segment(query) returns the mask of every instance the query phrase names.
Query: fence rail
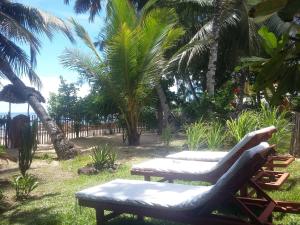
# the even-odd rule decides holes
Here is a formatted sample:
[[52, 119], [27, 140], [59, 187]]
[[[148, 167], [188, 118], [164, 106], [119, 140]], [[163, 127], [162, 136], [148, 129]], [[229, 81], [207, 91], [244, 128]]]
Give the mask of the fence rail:
[[[70, 139], [81, 137], [101, 136], [110, 134], [119, 133], [124, 133], [124, 128], [120, 127], [115, 123], [101, 123], [97, 124], [84, 121], [77, 123], [73, 120], [68, 119], [58, 120], [57, 123], [58, 125], [64, 133], [67, 138]], [[35, 115], [30, 115], [30, 122], [37, 121], [38, 125], [38, 138], [39, 144], [50, 144], [51, 140], [50, 136], [42, 123], [39, 118]], [[7, 116], [0, 116], [0, 144], [2, 145], [9, 146], [8, 133], [9, 126], [11, 119]], [[146, 130], [145, 125], [138, 128], [141, 132]]]

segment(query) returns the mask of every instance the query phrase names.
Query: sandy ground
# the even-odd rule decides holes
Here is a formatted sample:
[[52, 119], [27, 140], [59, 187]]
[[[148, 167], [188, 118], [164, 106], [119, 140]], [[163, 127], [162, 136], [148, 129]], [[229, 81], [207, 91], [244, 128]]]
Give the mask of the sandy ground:
[[[168, 147], [164, 146], [157, 134], [149, 133], [144, 133], [141, 137], [141, 142], [140, 146], [133, 147], [127, 145], [123, 143], [121, 134], [103, 136], [99, 137], [90, 137], [74, 139], [71, 140], [76, 146], [78, 148], [81, 150], [82, 154], [86, 154], [90, 152], [92, 148], [98, 145], [102, 145], [108, 143], [114, 145], [117, 151], [119, 161], [126, 161], [136, 157], [160, 157], [164, 156], [170, 152], [181, 150], [184, 143], [184, 137], [181, 135], [176, 135], [173, 140]], [[52, 169], [60, 165], [56, 159], [56, 155], [52, 145], [39, 145], [35, 155], [35, 158], [32, 163], [31, 169], [37, 169], [43, 167], [51, 167]], [[0, 179], [6, 176], [4, 174], [10, 174], [18, 171], [18, 163], [10, 161], [0, 160]], [[17, 149], [11, 149], [7, 152], [16, 158], [18, 154]]]

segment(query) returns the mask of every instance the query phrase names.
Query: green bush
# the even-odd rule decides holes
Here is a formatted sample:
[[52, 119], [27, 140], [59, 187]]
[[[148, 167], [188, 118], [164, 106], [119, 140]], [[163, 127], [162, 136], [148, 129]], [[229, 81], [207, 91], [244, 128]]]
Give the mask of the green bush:
[[201, 145], [205, 145], [206, 141], [207, 126], [206, 125], [202, 120], [199, 121], [194, 123], [190, 125], [186, 128], [187, 142], [189, 150], [197, 150]]
[[278, 109], [274, 107], [268, 108], [266, 106], [262, 105], [261, 109], [258, 114], [259, 121], [260, 127], [267, 127], [273, 125], [277, 128], [277, 132], [273, 134], [271, 139], [269, 141], [270, 144], [276, 144], [278, 150], [282, 152], [287, 151], [289, 147], [290, 141], [291, 129], [291, 125], [288, 119], [287, 118], [287, 112], [285, 111], [280, 112]]
[[297, 97], [293, 97], [291, 100], [291, 107], [293, 111], [300, 112], [300, 96], [295, 96]]
[[231, 119], [226, 121], [229, 136], [232, 140], [235, 143], [239, 142], [246, 134], [255, 130], [259, 127], [259, 116], [257, 112], [253, 111], [243, 111], [238, 117], [237, 119]]
[[104, 145], [98, 146], [93, 148], [91, 157], [93, 161], [93, 163], [96, 169], [101, 170], [113, 167], [115, 163], [117, 154], [116, 153], [112, 145], [106, 144]]
[[20, 170], [22, 175], [25, 176], [27, 170], [30, 168], [34, 154], [37, 148], [37, 128], [38, 124], [35, 120], [32, 125], [28, 125], [24, 127], [21, 131], [21, 146], [19, 150], [19, 168]]
[[273, 134], [271, 139], [269, 141], [270, 144], [276, 144], [278, 148], [277, 148], [280, 152], [284, 152], [289, 148], [290, 140], [291, 129], [291, 125], [287, 117], [287, 112], [284, 111], [280, 112], [278, 108], [272, 107], [269, 108], [263, 104], [258, 111], [250, 111], [250, 110], [242, 112], [237, 119], [233, 119], [227, 120], [227, 124], [228, 132], [233, 141], [236, 142], [240, 141], [246, 134], [255, 130], [273, 125], [277, 128], [277, 132]]
[[13, 178], [12, 185], [14, 186], [16, 193], [16, 197], [19, 201], [20, 200], [27, 198], [32, 191], [36, 188], [37, 188], [38, 184], [37, 180], [34, 176], [29, 174], [25, 174], [24, 176], [22, 175], [14, 176]]
[[224, 144], [224, 142], [226, 138], [226, 133], [224, 130], [224, 125], [219, 122], [213, 122], [208, 124], [206, 138], [207, 147], [210, 149], [220, 149]]
[[161, 139], [166, 146], [169, 146], [169, 144], [172, 138], [172, 131], [170, 126], [168, 126], [162, 130]]

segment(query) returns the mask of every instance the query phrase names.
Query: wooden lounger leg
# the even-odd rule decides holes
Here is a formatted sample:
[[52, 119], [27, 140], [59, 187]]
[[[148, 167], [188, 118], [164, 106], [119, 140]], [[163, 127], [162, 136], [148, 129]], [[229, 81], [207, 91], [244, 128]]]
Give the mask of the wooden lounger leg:
[[96, 208], [96, 217], [97, 225], [104, 225], [105, 222], [104, 211], [102, 208]]

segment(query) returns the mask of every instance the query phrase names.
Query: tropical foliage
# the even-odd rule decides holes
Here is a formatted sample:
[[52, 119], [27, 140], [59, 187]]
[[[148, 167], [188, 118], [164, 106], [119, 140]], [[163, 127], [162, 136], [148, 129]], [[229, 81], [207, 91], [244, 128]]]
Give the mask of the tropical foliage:
[[28, 198], [29, 194], [35, 189], [38, 187], [38, 183], [36, 177], [30, 174], [24, 174], [26, 175], [22, 175], [14, 176], [12, 183], [13, 187], [14, 186], [16, 194], [16, 199], [18, 200], [22, 200]]
[[273, 33], [269, 31], [266, 27], [262, 27], [258, 32], [262, 39], [262, 45], [266, 53], [269, 57], [268, 58], [258, 57], [245, 58], [242, 60], [243, 66], [250, 66], [250, 68], [256, 75], [256, 80], [255, 87], [256, 91], [264, 91], [265, 98], [273, 105], [281, 104], [283, 96], [287, 93], [294, 93], [300, 90], [300, 83], [299, 77], [300, 73], [299, 66], [299, 56], [300, 39], [298, 39], [299, 34], [295, 34], [295, 38], [290, 38], [287, 32], [279, 38]]
[[[41, 82], [34, 70], [36, 65], [36, 56], [40, 49], [41, 45], [40, 37], [47, 37], [51, 40], [55, 31], [61, 31], [72, 41], [74, 40], [68, 27], [62, 20], [38, 9], [8, 0], [4, 0], [0, 2], [0, 15], [1, 19], [0, 30], [0, 76], [9, 80], [12, 84], [12, 90], [9, 101], [15, 101], [17, 95], [18, 101], [29, 103], [43, 122], [47, 130], [51, 137], [55, 149], [59, 158], [64, 159], [72, 157], [76, 154], [76, 150], [73, 149], [73, 145], [69, 141], [65, 140], [61, 131], [54, 122], [48, 115], [41, 103], [45, 101], [43, 97], [40, 93], [31, 88], [26, 87], [20, 78], [22, 76], [28, 77], [31, 83], [38, 87], [41, 87]], [[23, 49], [29, 48], [29, 52]]]
[[92, 158], [94, 167], [98, 170], [101, 170], [114, 167], [117, 155], [115, 150], [113, 146], [108, 144], [104, 144], [106, 145], [98, 146], [94, 147], [92, 151], [91, 158]]
[[[0, 28], [1, 62], [0, 60], [1, 67], [0, 71], [3, 76], [11, 79], [10, 74], [11, 72], [15, 74], [28, 76], [31, 82], [39, 87], [41, 84], [39, 78], [34, 71], [34, 68], [36, 64], [36, 56], [39, 51], [41, 46], [41, 42], [37, 36], [44, 34], [51, 39], [54, 31], [59, 30], [69, 37], [70, 40], [73, 40], [69, 29], [62, 20], [47, 13], [40, 10], [7, 0], [3, 0], [0, 4], [0, 11], [1, 23]], [[19, 45], [30, 47], [30, 56], [22, 49]]]
[[[128, 136], [128, 141], [130, 145], [138, 145], [140, 134], [137, 129], [140, 118], [141, 110], [146, 102], [150, 102], [149, 96], [159, 81], [165, 64], [164, 56], [164, 52], [171, 47], [179, 37], [183, 34], [183, 29], [174, 27], [177, 25], [177, 18], [174, 10], [168, 9], [156, 9], [148, 13], [138, 14], [129, 2], [115, 0], [108, 3], [107, 10], [108, 15], [106, 25], [104, 39], [104, 60], [102, 60], [95, 46], [82, 26], [73, 21], [78, 36], [82, 38], [94, 54], [93, 58], [85, 56], [76, 52], [78, 50], [67, 50], [61, 58], [64, 65], [72, 69], [82, 71], [86, 77], [91, 77], [94, 79], [99, 79], [99, 84], [103, 92], [117, 107], [125, 122]], [[77, 57], [77, 62], [74, 66], [74, 57]]]
[[21, 133], [21, 146], [19, 150], [19, 168], [22, 175], [24, 176], [26, 175], [26, 171], [30, 168], [35, 152], [37, 149], [37, 133], [38, 125], [37, 121], [34, 121], [32, 125], [28, 124], [24, 127], [22, 128]]

